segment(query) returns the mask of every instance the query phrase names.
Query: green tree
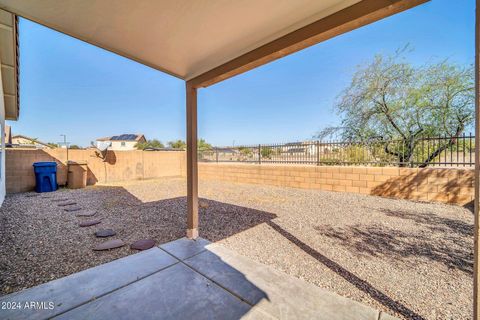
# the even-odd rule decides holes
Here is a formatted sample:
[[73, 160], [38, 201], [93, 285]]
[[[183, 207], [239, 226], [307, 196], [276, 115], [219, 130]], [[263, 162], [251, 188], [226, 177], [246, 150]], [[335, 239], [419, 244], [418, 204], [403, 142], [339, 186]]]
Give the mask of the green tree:
[[182, 149], [186, 149], [186, 145], [185, 141], [178, 139], [180, 140], [171, 141], [168, 143], [171, 148]]
[[75, 144], [73, 144], [69, 146], [69, 149], [83, 149], [81, 147]]
[[197, 147], [198, 151], [203, 151], [210, 150], [212, 149], [212, 145], [206, 142], [205, 139], [199, 139], [197, 143]]
[[148, 148], [164, 148], [164, 144], [160, 141], [156, 139], [152, 139], [154, 140], [149, 140], [145, 142], [140, 142], [135, 145], [135, 147], [139, 150], [144, 150]]
[[273, 152], [272, 148], [268, 147], [262, 147], [260, 152], [263, 159], [264, 158], [270, 159], [273, 153]]
[[375, 140], [383, 141], [384, 152], [396, 158], [403, 166], [412, 160], [419, 137], [448, 136], [452, 137], [423, 157], [421, 167], [426, 166], [444, 150], [455, 144], [458, 138], [474, 120], [474, 70], [472, 66], [460, 66], [447, 61], [421, 66], [414, 66], [404, 60], [403, 50], [399, 50], [394, 56], [386, 57], [377, 55], [372, 62], [359, 68], [354, 75], [349, 86], [340, 94], [336, 109], [342, 118], [341, 127], [328, 128], [320, 132], [319, 137], [323, 137], [336, 131], [340, 131], [342, 138], [351, 141], [369, 142]]
[[60, 146], [56, 143], [55, 143], [50, 142], [46, 144], [52, 148], [57, 148]]

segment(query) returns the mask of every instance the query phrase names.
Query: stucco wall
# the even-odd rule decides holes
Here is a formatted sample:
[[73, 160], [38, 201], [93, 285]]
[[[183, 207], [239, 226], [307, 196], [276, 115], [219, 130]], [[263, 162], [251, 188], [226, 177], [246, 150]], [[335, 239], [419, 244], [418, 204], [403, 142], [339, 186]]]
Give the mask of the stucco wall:
[[[168, 176], [185, 176], [185, 152], [167, 152], [129, 151], [108, 151], [105, 162], [96, 156], [94, 150], [69, 150], [69, 160], [76, 161], [86, 161], [88, 166], [87, 184], [91, 185], [99, 183], [156, 178]], [[7, 193], [30, 191], [34, 189], [35, 179], [32, 164], [39, 161], [57, 161], [57, 180], [60, 185], [65, 185], [67, 176], [67, 169], [66, 164], [67, 158], [66, 149], [41, 150], [21, 149], [6, 149], [6, 189]]]
[[245, 183], [261, 184], [333, 191], [360, 193], [395, 198], [452, 203], [463, 205], [470, 203], [474, 196], [474, 169], [441, 168], [427, 168], [363, 167], [325, 167], [285, 165], [249, 164], [199, 163], [199, 179], [211, 179]]

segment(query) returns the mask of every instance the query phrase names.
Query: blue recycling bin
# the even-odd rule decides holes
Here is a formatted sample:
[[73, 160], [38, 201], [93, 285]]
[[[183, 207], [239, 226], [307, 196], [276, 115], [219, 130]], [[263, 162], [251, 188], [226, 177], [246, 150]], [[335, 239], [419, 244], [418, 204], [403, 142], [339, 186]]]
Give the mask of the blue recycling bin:
[[36, 185], [35, 190], [39, 193], [57, 191], [58, 187], [56, 176], [57, 168], [57, 162], [36, 162], [33, 164], [36, 180]]

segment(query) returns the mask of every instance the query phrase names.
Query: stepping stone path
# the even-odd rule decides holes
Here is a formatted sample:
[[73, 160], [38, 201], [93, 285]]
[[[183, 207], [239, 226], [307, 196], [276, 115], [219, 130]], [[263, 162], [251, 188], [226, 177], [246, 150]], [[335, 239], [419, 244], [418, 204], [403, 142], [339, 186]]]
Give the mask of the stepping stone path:
[[61, 207], [73, 205], [77, 204], [75, 203], [77, 202], [70, 201], [68, 202], [64, 202], [56, 204]]
[[[80, 211], [76, 213], [77, 218], [78, 217], [89, 217], [94, 216], [97, 212], [98, 211], [92, 210], [81, 210], [83, 211], [78, 210]], [[65, 210], [67, 210], [66, 208]]]
[[83, 222], [82, 222], [78, 225], [81, 227], [87, 227], [95, 225], [101, 223], [101, 221], [99, 220], [88, 220]]
[[98, 251], [107, 250], [117, 248], [125, 245], [125, 244], [122, 240], [118, 239], [114, 239], [116, 240], [110, 240], [102, 243], [96, 246], [93, 250]]
[[67, 198], [59, 198], [57, 199], [52, 199], [52, 202], [60, 202], [66, 201], [70, 200]]
[[135, 242], [131, 244], [130, 248], [136, 250], [146, 250], [151, 248], [155, 246], [155, 241], [151, 239], [143, 239], [141, 240], [135, 241]]
[[78, 206], [76, 206], [72, 207], [64, 208], [64, 211], [69, 212], [73, 212], [82, 210], [82, 208]]
[[108, 237], [116, 235], [116, 232], [114, 230], [110, 229], [101, 229], [103, 230], [98, 230], [95, 234], [96, 237], [102, 237], [100, 238]]

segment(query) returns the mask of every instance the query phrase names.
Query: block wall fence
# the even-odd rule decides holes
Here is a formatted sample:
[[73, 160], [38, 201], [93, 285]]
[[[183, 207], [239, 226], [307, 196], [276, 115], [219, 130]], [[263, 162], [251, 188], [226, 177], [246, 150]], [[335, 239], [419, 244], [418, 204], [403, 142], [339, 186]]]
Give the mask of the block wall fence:
[[[465, 205], [471, 203], [474, 197], [474, 170], [455, 168], [412, 168], [378, 167], [311, 166], [267, 164], [210, 163], [199, 163], [199, 178], [235, 182], [342, 192], [349, 192], [395, 198], [450, 203]], [[86, 161], [88, 166], [87, 185], [133, 180], [151, 179], [165, 177], [186, 176], [186, 152], [108, 151], [106, 161], [98, 158], [93, 150], [69, 150], [69, 161]], [[32, 164], [38, 161], [55, 161], [58, 165], [57, 179], [60, 185], [65, 185], [67, 177], [66, 149], [43, 150], [21, 149], [6, 149], [6, 185], [7, 193], [30, 191], [34, 189], [35, 181]]]
[[474, 169], [442, 168], [408, 168], [384, 167], [311, 166], [252, 164], [199, 163], [199, 178], [229, 181], [233, 182], [259, 184], [278, 186], [365, 194], [404, 199], [450, 203], [466, 205], [472, 202], [474, 198]]
[[[107, 151], [106, 162], [97, 157], [94, 150], [68, 150], [70, 161], [87, 162], [88, 167], [87, 176], [87, 185], [93, 185], [99, 183], [104, 183], [133, 180], [148, 179], [173, 176], [185, 176], [186, 153], [182, 151], [151, 152], [147, 151]], [[67, 178], [67, 155], [65, 149], [40, 150], [24, 149], [6, 149], [6, 187], [7, 193], [23, 192], [33, 190], [35, 186], [35, 179], [32, 164], [39, 161], [57, 161], [57, 180], [60, 185], [65, 185]]]

